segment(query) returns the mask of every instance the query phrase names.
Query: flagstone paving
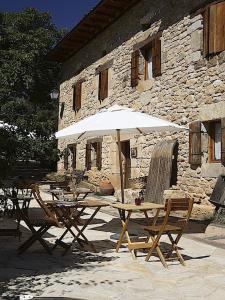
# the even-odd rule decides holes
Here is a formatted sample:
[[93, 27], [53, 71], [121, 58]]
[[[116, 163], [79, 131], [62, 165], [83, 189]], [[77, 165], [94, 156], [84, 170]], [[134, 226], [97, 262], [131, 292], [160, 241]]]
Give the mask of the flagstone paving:
[[[86, 235], [96, 245], [97, 253], [82, 250], [76, 247], [65, 256], [61, 256], [63, 249], [57, 248], [52, 256], [48, 255], [38, 243], [37, 243], [24, 254], [19, 257], [16, 252], [19, 242], [17, 238], [10, 237], [0, 237], [1, 242], [0, 257], [0, 294], [4, 298], [13, 299], [16, 295], [27, 294], [44, 297], [70, 297], [76, 299], [137, 299], [199, 299], [225, 299], [225, 250], [188, 238], [188, 234], [182, 238], [180, 245], [186, 261], [186, 268], [175, 261], [169, 262], [169, 268], [165, 269], [155, 256], [149, 262], [145, 262], [145, 253], [139, 252], [137, 260], [133, 260], [131, 255], [124, 246], [119, 253], [115, 253], [115, 243], [120, 231], [120, 222], [116, 216], [108, 214], [104, 211], [98, 213], [94, 222], [86, 231]], [[60, 235], [62, 229], [51, 229], [46, 236], [46, 240], [53, 244], [56, 237]], [[133, 233], [137, 233], [137, 223], [131, 221], [129, 230]], [[23, 240], [29, 235], [29, 231], [23, 226]], [[72, 239], [68, 236], [68, 242]]]

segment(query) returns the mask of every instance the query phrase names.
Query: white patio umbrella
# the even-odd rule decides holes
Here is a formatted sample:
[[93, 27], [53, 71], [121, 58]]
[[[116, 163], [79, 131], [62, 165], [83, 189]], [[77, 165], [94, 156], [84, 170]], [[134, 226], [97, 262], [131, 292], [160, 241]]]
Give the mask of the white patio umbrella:
[[121, 183], [121, 193], [122, 203], [124, 203], [124, 187], [122, 169], [121, 149], [120, 134], [145, 134], [153, 132], [164, 131], [178, 131], [186, 129], [186, 128], [170, 122], [151, 116], [145, 113], [140, 112], [136, 112], [129, 108], [120, 106], [119, 105], [115, 105], [107, 109], [103, 109], [94, 115], [88, 117], [68, 127], [56, 132], [56, 138], [73, 138], [77, 140], [81, 138], [86, 138], [103, 136], [108, 135], [116, 135], [118, 144], [119, 152], [120, 179]]

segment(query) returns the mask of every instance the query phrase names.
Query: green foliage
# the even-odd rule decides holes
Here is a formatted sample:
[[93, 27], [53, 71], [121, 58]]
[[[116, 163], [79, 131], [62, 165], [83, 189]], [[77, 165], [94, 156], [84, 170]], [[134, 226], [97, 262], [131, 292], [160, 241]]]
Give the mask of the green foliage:
[[50, 92], [57, 84], [59, 78], [60, 66], [54, 62], [47, 61], [45, 57], [48, 52], [62, 37], [64, 32], [58, 31], [51, 21], [51, 16], [47, 13], [42, 13], [35, 9], [27, 9], [19, 13], [0, 13], [0, 116], [0, 120], [15, 126], [13, 132], [2, 130], [0, 132], [0, 142], [5, 144], [0, 146], [1, 163], [0, 168], [5, 164], [8, 166], [15, 164], [15, 160], [28, 160], [32, 159], [37, 160], [44, 164], [48, 163], [50, 165], [57, 161], [57, 151], [56, 142], [52, 135], [57, 129], [58, 107], [57, 101], [51, 100], [49, 96]]

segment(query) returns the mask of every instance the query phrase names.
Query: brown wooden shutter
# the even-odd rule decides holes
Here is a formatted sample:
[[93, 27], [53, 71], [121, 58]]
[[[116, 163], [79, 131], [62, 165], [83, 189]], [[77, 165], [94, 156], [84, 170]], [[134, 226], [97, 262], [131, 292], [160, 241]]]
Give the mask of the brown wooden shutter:
[[92, 144], [88, 143], [86, 145], [86, 150], [85, 165], [87, 170], [90, 170], [91, 168], [91, 145]]
[[73, 110], [77, 112], [81, 107], [81, 103], [82, 87], [82, 81], [78, 81], [74, 87], [73, 94]]
[[225, 164], [225, 118], [222, 118], [221, 121], [221, 162], [224, 166]]
[[96, 155], [96, 165], [98, 170], [101, 170], [102, 164], [102, 143], [100, 142], [95, 143], [97, 144]]
[[209, 14], [210, 10], [207, 6], [203, 13], [203, 53], [204, 57], [207, 57], [209, 54]]
[[210, 6], [209, 9], [209, 54], [214, 54], [222, 51], [225, 50], [225, 2], [221, 2], [223, 3], [218, 3]]
[[80, 82], [77, 82], [76, 87], [76, 111], [78, 111], [81, 107], [81, 102], [82, 86], [82, 82], [78, 81]]
[[108, 69], [106, 69], [102, 71], [99, 74], [99, 100], [101, 100], [101, 101], [108, 97]]
[[152, 63], [153, 73], [153, 77], [156, 77], [161, 75], [161, 40], [159, 36], [152, 41]]
[[76, 87], [74, 84], [73, 89], [73, 110], [76, 111]]
[[135, 50], [132, 54], [131, 59], [131, 86], [134, 87], [138, 85], [139, 73], [139, 50]]
[[200, 121], [196, 121], [189, 124], [189, 161], [190, 165], [194, 166], [196, 167], [201, 165], [201, 154], [202, 156], [201, 149], [201, 123]]

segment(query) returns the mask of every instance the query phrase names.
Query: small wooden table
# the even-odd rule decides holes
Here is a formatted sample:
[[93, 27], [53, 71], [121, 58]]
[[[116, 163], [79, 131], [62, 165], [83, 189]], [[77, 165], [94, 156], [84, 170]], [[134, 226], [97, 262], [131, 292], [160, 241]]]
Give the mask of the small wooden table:
[[[92, 191], [86, 188], [77, 188], [75, 192], [75, 193], [71, 191], [66, 191], [62, 189], [57, 189], [51, 189], [47, 191], [52, 194], [52, 198], [53, 200], [55, 199], [60, 200], [60, 195], [67, 196], [73, 196], [72, 200], [74, 201], [79, 200], [84, 200]], [[79, 198], [80, 195], [82, 195], [83, 196]]]
[[[157, 219], [160, 211], [162, 209], [164, 209], [164, 205], [147, 202], [144, 203], [140, 205], [130, 204], [117, 203], [109, 204], [114, 208], [118, 209], [121, 220], [122, 226], [122, 231], [121, 231], [119, 239], [117, 243], [116, 252], [118, 252], [123, 242], [124, 235], [126, 236], [126, 240], [128, 245], [128, 249], [129, 249], [131, 253], [133, 258], [136, 258], [135, 254], [135, 250], [140, 249], [145, 249], [151, 247], [151, 243], [145, 242], [131, 242], [130, 236], [127, 229], [132, 213], [139, 211], [140, 212], [144, 213], [147, 223], [148, 226], [149, 224], [149, 218], [147, 212], [147, 211], [151, 210], [156, 209], [156, 213], [153, 220], [153, 224], [155, 225]], [[124, 216], [127, 211], [127, 217], [126, 215], [124, 220]]]
[[[65, 250], [63, 254], [64, 256], [70, 248], [72, 248], [73, 244], [77, 241], [83, 247], [82, 243], [89, 244], [95, 252], [95, 247], [87, 238], [83, 233], [86, 228], [91, 222], [101, 207], [104, 207], [110, 205], [106, 202], [92, 199], [77, 201], [72, 202], [62, 201], [47, 201], [46, 203], [53, 207], [60, 221], [64, 224], [66, 228], [64, 232], [61, 237], [57, 239], [55, 245], [53, 249], [58, 245], [64, 246]], [[88, 219], [85, 219], [83, 224], [76, 223], [82, 214], [87, 208], [93, 209], [93, 213], [89, 217]], [[63, 239], [69, 231], [73, 235], [73, 239], [72, 243], [65, 245]], [[76, 228], [77, 234], [72, 231], [72, 227]], [[81, 228], [77, 227], [81, 225]], [[82, 237], [82, 239], [79, 238]], [[71, 211], [72, 208], [72, 213]]]

